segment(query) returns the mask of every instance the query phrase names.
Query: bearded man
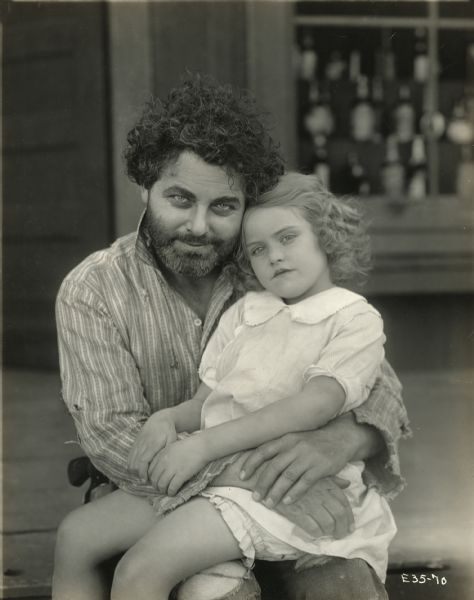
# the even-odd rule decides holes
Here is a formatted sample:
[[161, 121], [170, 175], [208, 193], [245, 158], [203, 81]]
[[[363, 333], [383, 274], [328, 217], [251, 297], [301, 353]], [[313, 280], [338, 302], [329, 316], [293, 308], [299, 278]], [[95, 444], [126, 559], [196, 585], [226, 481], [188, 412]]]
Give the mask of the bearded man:
[[[191, 398], [199, 385], [198, 371], [201, 355], [223, 312], [241, 296], [242, 288], [236, 284], [233, 256], [245, 208], [257, 202], [260, 194], [275, 185], [285, 166], [253, 99], [247, 93], [219, 85], [207, 78], [191, 77], [171, 92], [166, 100], [149, 105], [129, 135], [126, 156], [129, 177], [138, 184], [145, 210], [136, 233], [119, 238], [110, 248], [94, 253], [73, 270], [63, 282], [57, 300], [57, 318], [63, 397], [76, 425], [79, 441], [92, 463], [121, 490], [150, 499], [148, 519], [137, 525], [134, 519], [100, 512], [98, 499], [66, 517], [58, 531], [53, 596], [56, 600], [108, 598], [109, 588], [96, 557], [128, 550], [153, 517], [153, 458], [159, 449], [154, 443], [151, 414]], [[214, 478], [213, 484], [251, 488], [267, 504], [316, 537], [326, 535], [344, 536], [351, 528], [352, 515], [340, 481], [332, 476], [351, 460], [366, 460], [365, 481], [391, 497], [401, 488], [396, 442], [408, 429], [398, 381], [389, 366], [385, 365], [368, 401], [351, 414], [341, 416], [320, 430], [284, 436], [249, 452]], [[324, 565], [278, 563], [263, 565], [270, 575], [261, 581], [277, 582], [282, 599], [387, 598], [383, 585], [364, 560], [332, 559]], [[230, 564], [186, 581], [178, 592], [179, 598], [251, 600], [260, 597], [255, 577], [246, 577], [238, 564]], [[129, 468], [129, 457], [137, 437], [146, 429], [148, 445], [134, 470]], [[120, 544], [112, 546], [108, 535], [91, 535], [100, 513], [100, 531], [120, 532]], [[86, 582], [84, 574], [93, 566], [95, 576]]]

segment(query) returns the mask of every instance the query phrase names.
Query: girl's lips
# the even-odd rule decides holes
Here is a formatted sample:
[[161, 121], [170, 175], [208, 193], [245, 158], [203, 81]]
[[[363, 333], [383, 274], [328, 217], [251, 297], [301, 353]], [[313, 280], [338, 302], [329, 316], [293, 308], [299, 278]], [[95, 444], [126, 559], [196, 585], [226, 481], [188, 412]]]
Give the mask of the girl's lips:
[[273, 278], [275, 278], [279, 276], [293, 271], [293, 269], [280, 269], [274, 273]]

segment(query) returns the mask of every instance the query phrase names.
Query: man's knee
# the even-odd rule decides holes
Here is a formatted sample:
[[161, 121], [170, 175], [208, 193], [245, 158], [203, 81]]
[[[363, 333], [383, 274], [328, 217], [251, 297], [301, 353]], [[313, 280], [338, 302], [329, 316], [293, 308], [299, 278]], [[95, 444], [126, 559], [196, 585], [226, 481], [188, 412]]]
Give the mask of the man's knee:
[[366, 562], [360, 559], [351, 559], [333, 558], [325, 564], [299, 572], [294, 571], [294, 563], [290, 562], [280, 563], [259, 563], [258, 573], [259, 581], [262, 586], [262, 599], [266, 600], [274, 597], [275, 590], [284, 593], [284, 597], [290, 600], [345, 600], [349, 598], [353, 600], [387, 600], [387, 595], [384, 587], [380, 580]]
[[189, 578], [183, 583], [179, 587], [176, 592], [175, 600], [260, 600], [261, 596], [259, 586], [252, 572], [247, 574], [247, 570], [240, 561], [231, 561], [214, 566], [199, 573]]

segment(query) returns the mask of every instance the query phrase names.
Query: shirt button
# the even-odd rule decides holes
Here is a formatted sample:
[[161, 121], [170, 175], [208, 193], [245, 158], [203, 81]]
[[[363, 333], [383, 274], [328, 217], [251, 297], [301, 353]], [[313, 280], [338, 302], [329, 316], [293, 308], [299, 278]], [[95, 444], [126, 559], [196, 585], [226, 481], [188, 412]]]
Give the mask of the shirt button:
[[202, 323], [201, 319], [197, 318], [194, 321], [195, 326], [199, 327], [200, 325], [201, 327]]

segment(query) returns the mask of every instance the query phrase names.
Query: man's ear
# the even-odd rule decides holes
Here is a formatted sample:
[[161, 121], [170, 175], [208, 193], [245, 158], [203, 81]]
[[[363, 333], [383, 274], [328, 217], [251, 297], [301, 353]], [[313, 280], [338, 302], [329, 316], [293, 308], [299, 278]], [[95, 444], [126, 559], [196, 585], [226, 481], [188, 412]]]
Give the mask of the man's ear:
[[149, 196], [149, 190], [148, 190], [144, 187], [141, 186], [140, 189], [141, 199], [146, 208], [146, 205], [147, 207]]

